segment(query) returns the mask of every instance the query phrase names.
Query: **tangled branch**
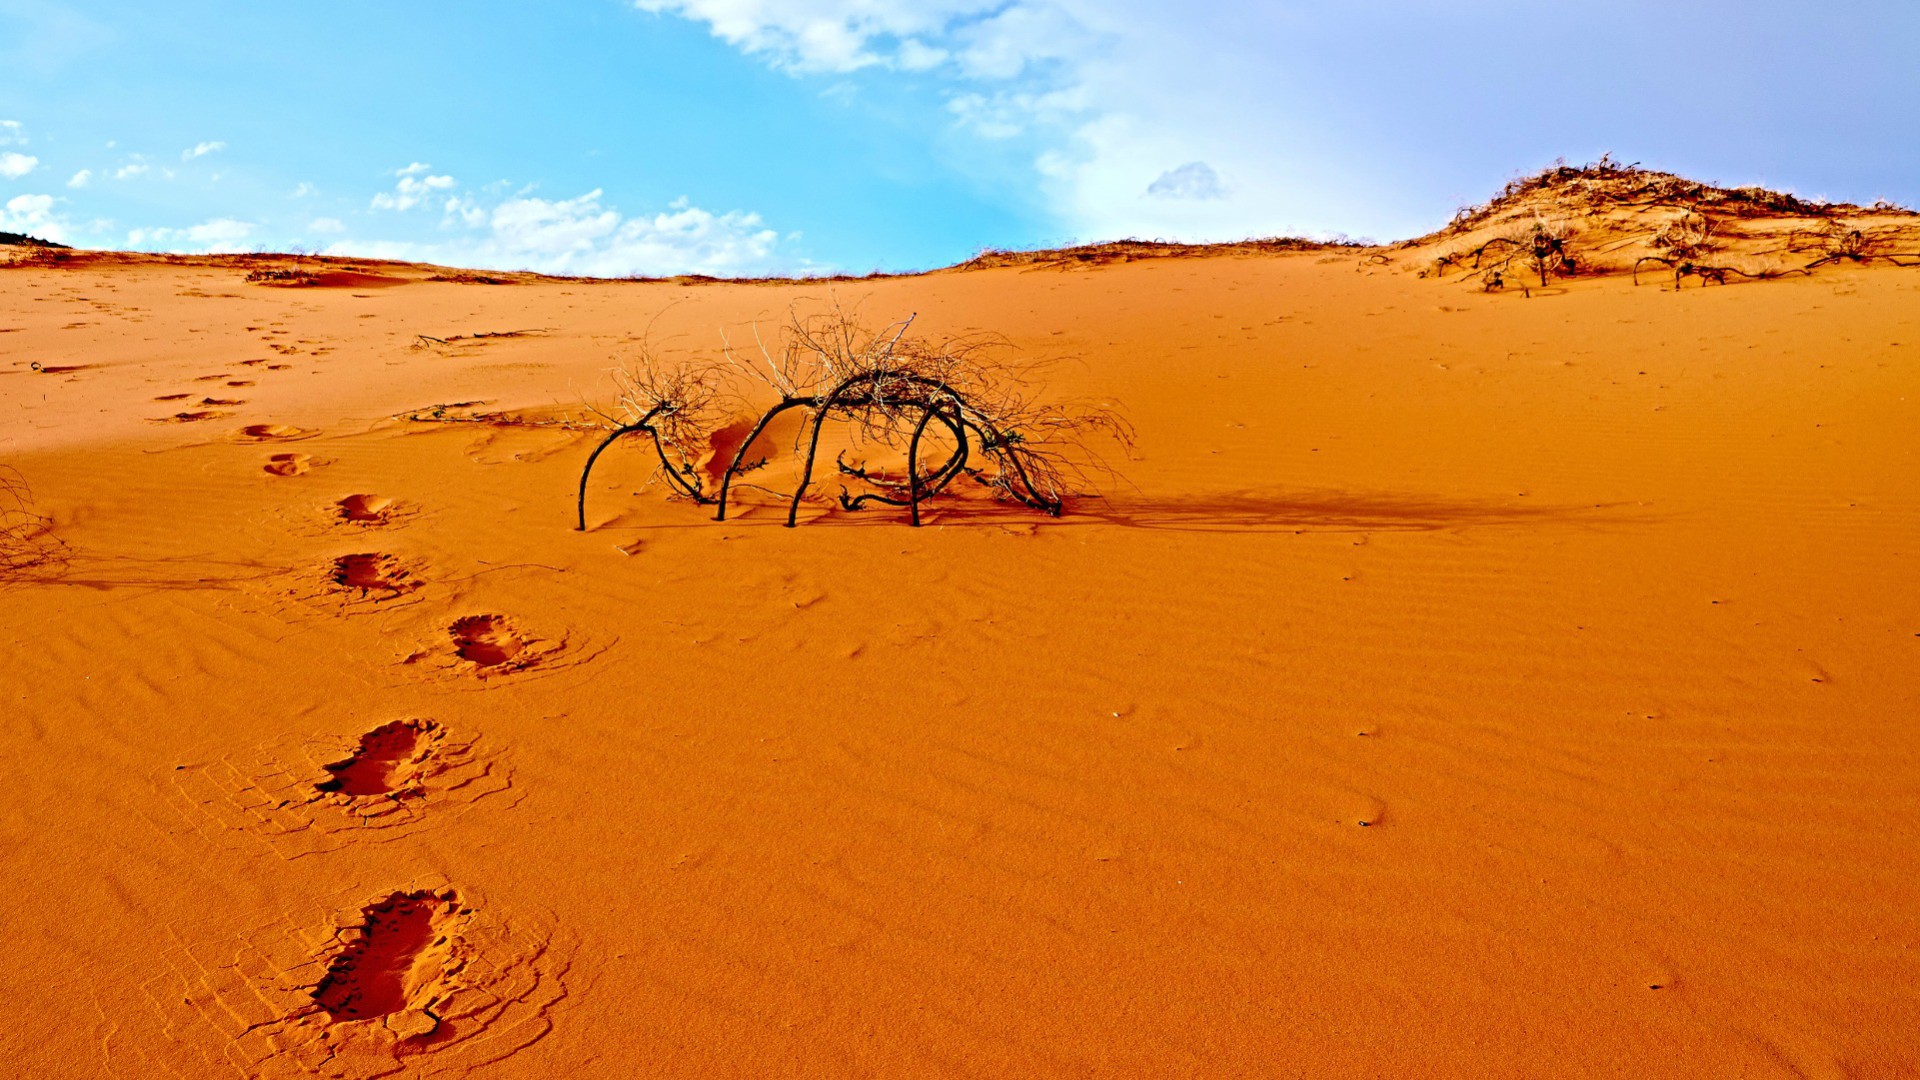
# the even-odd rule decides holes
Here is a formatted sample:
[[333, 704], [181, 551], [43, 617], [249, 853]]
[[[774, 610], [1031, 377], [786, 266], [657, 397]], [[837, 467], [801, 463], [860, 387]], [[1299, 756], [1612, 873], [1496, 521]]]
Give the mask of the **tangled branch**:
[[1569, 276], [1579, 272], [1579, 262], [1568, 249], [1574, 230], [1568, 223], [1537, 217], [1532, 223], [1511, 229], [1469, 251], [1443, 255], [1436, 259], [1434, 268], [1437, 275], [1444, 276], [1448, 270], [1462, 268], [1481, 272], [1483, 286], [1489, 290], [1504, 287], [1506, 275], [1516, 263], [1532, 272], [1544, 289], [1551, 275]]
[[[1133, 430], [1111, 406], [1044, 401], [1036, 367], [1016, 365], [1005, 357], [1006, 342], [985, 334], [935, 340], [911, 336], [912, 317], [874, 331], [863, 327], [851, 313], [837, 307], [818, 315], [793, 313], [775, 353], [755, 331], [756, 350], [746, 355], [726, 343], [722, 365], [665, 365], [648, 353], [621, 374], [627, 421], [596, 448], [581, 476], [578, 527], [585, 529], [584, 504], [587, 478], [600, 454], [625, 433], [650, 433], [667, 480], [678, 495], [716, 505], [716, 520], [725, 520], [737, 478], [768, 463], [752, 456], [775, 420], [792, 411], [804, 417], [794, 451], [802, 466], [789, 502], [787, 525], [792, 528], [813, 481], [823, 431], [830, 422], [848, 427], [853, 442], [905, 453], [906, 467], [902, 476], [837, 455], [838, 475], [867, 489], [857, 494], [842, 488], [838, 505], [852, 512], [873, 504], [907, 507], [911, 524], [920, 525], [921, 506], [965, 475], [1008, 500], [1057, 517], [1073, 495], [1093, 490], [1094, 473], [1112, 473], [1088, 444], [1105, 438], [1130, 447]], [[729, 377], [749, 391], [740, 400], [772, 394], [717, 478], [718, 491], [708, 495], [696, 455], [712, 448]], [[935, 437], [951, 445], [933, 466]]]

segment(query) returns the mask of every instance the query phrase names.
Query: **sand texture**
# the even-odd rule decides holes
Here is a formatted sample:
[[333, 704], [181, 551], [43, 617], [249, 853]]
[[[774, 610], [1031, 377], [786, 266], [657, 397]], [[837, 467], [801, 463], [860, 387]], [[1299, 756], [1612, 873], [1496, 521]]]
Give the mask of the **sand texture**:
[[[1184, 258], [1032, 259], [916, 277], [823, 283], [582, 282], [362, 263], [249, 282], [246, 260], [77, 255], [0, 270], [0, 461], [29, 486], [17, 535], [35, 548], [0, 580], [0, 860], [8, 887], [0, 1060], [32, 1077], [481, 1076], [1908, 1077], [1920, 1070], [1920, 272], [1883, 259], [1725, 286], [1617, 271], [1495, 291], [1433, 262], [1473, 237], [1474, 222], [1423, 247], [1203, 251]], [[751, 492], [726, 522], [668, 495], [636, 448], [612, 449], [592, 476], [587, 532], [573, 530], [574, 486], [597, 432], [576, 425], [644, 335], [667, 354], [703, 352], [829, 298], [940, 333], [991, 330], [1051, 368], [1055, 392], [1121, 402], [1139, 435], [1121, 482], [1056, 519], [975, 498], [932, 503], [919, 530], [888, 508], [846, 514], [821, 493], [789, 531], [781, 501]]]

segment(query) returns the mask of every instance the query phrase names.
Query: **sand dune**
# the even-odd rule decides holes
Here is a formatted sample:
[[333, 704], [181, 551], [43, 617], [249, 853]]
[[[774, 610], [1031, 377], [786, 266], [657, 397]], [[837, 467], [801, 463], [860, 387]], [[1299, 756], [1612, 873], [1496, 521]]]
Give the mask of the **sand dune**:
[[[0, 269], [0, 460], [28, 483], [40, 559], [0, 582], [8, 941], [0, 1051], [21, 1076], [1809, 1076], [1899, 1077], [1920, 1072], [1920, 737], [1909, 720], [1920, 697], [1920, 277], [1896, 259], [1912, 219], [1887, 209], [1740, 204], [1718, 259], [1755, 272], [1813, 261], [1785, 238], [1837, 221], [1877, 230], [1873, 253], [1759, 281], [1630, 271], [1668, 221], [1724, 209], [1712, 196], [1656, 210], [1568, 194], [1575, 175], [1417, 243], [1016, 258], [933, 275], [826, 282], [583, 281], [342, 260], [274, 279], [288, 259], [71, 254]], [[586, 532], [573, 530], [574, 490], [616, 367], [641, 345], [692, 356], [828, 298], [938, 333], [991, 330], [1051, 368], [1054, 393], [1121, 401], [1139, 435], [1121, 482], [1054, 519], [975, 497], [934, 502], [918, 531], [887, 509], [844, 513], [825, 487], [791, 531], [773, 494], [749, 491], [726, 521], [666, 495], [639, 451], [616, 446], [594, 472]], [[1580, 274], [1490, 283], [1460, 255], [1553, 213], [1575, 222]]]

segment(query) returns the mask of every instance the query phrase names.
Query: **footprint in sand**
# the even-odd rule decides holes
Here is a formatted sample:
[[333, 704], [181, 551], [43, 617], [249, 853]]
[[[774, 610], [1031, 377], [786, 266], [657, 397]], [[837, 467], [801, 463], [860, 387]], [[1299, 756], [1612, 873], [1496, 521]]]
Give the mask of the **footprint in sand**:
[[158, 402], [164, 402], [182, 400], [190, 397], [191, 393], [176, 393], [174, 394], [164, 395], [153, 398], [152, 400]]
[[395, 892], [364, 907], [357, 935], [351, 928], [310, 995], [319, 1008], [335, 1023], [370, 1020], [406, 1014], [381, 1026], [404, 1038], [416, 1038], [431, 1034], [441, 1022], [432, 1010], [453, 992], [447, 980], [459, 970], [460, 931], [473, 912], [462, 908], [456, 892], [450, 890]]
[[330, 776], [314, 786], [320, 792], [355, 797], [419, 793], [424, 767], [446, 735], [434, 720], [409, 718], [386, 723], [366, 732], [348, 757], [322, 766]]
[[393, 518], [397, 509], [394, 499], [368, 494], [355, 494], [342, 499], [336, 505], [338, 516], [341, 520], [368, 526], [378, 526], [388, 524]]
[[177, 413], [170, 417], [156, 418], [154, 422], [169, 423], [187, 423], [207, 421], [223, 418], [228, 414], [222, 412], [210, 410], [196, 410]]
[[217, 407], [233, 407], [247, 404], [243, 399], [221, 399], [206, 397], [199, 402], [200, 406]]
[[378, 553], [358, 553], [338, 557], [333, 564], [328, 578], [337, 588], [351, 591], [356, 589], [363, 598], [371, 593], [383, 593], [392, 598], [414, 591], [421, 584], [412, 578], [409, 570], [394, 556]]
[[388, 842], [465, 813], [498, 795], [510, 806], [515, 799], [510, 767], [476, 737], [453, 732], [431, 719], [409, 718], [384, 723], [357, 735], [315, 737], [288, 735], [251, 750], [167, 769], [163, 789], [190, 831], [218, 845], [264, 843], [283, 858], [292, 859], [349, 846]]
[[[553, 1031], [553, 1011], [567, 996], [566, 976], [580, 942], [546, 908], [503, 909], [470, 887], [455, 887], [437, 875], [367, 894], [330, 896], [315, 910], [292, 910], [240, 934], [189, 942], [170, 935], [142, 960], [153, 974], [135, 995], [116, 985], [116, 1006], [144, 996], [150, 1008], [108, 1033], [101, 1044], [111, 1076], [209, 1076], [205, 1047], [218, 1046], [220, 1063], [245, 1062], [244, 1075], [280, 1077], [465, 1076], [488, 1074]], [[237, 1075], [230, 1064], [220, 1074]]]
[[531, 664], [531, 657], [526, 655], [530, 641], [517, 632], [504, 617], [496, 615], [466, 616], [455, 621], [449, 628], [457, 656], [483, 670], [494, 669], [513, 670]]
[[311, 456], [303, 453], [278, 453], [270, 456], [267, 464], [263, 467], [264, 471], [270, 474], [283, 477], [301, 476], [310, 471], [312, 464]]
[[243, 438], [254, 441], [287, 441], [308, 438], [318, 433], [317, 432], [287, 425], [275, 424], [252, 424], [242, 428], [240, 434]]

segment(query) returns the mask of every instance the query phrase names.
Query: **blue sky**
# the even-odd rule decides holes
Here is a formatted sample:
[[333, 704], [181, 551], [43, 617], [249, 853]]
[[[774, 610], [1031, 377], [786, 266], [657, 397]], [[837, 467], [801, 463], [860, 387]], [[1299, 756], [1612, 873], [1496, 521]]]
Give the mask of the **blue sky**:
[[0, 226], [85, 246], [184, 251], [297, 249], [596, 274], [905, 270], [953, 263], [980, 249], [1136, 236], [1199, 240], [1288, 233], [1396, 239], [1430, 230], [1518, 173], [1603, 153], [1726, 183], [1761, 183], [1816, 197], [1920, 203], [1920, 3], [1617, 2], [1602, 6], [1492, 0], [1178, 4], [1098, 0], [581, 0], [544, 5], [473, 2], [83, 3], [0, 0]]

